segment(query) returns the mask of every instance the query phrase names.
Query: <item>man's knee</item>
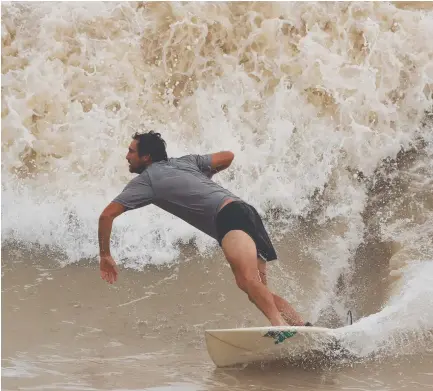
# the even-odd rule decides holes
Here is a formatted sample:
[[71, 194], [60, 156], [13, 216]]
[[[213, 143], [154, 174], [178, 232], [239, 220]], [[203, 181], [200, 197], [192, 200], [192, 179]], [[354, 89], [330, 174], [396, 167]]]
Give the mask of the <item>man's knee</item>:
[[250, 287], [259, 281], [260, 281], [258, 276], [259, 275], [255, 276], [251, 274], [236, 273], [235, 276], [237, 286], [243, 291], [248, 294]]
[[251, 290], [251, 284], [253, 281], [254, 280], [243, 277], [236, 277], [236, 283], [239, 288], [245, 293], [247, 294], [249, 300], [252, 301]]
[[242, 275], [235, 275], [236, 285], [237, 283], [238, 289], [239, 287], [242, 291], [246, 292], [247, 288], [247, 282], [246, 278]]

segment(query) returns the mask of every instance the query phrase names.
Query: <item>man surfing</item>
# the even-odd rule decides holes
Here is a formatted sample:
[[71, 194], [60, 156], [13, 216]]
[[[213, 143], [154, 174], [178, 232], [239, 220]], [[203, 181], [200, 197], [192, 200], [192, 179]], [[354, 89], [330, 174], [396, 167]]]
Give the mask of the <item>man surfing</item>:
[[182, 219], [217, 240], [233, 272], [237, 285], [269, 320], [272, 326], [292, 325], [297, 326], [305, 325], [303, 320], [288, 302], [268, 289], [266, 275], [266, 263], [277, 258], [274, 248], [258, 213], [254, 208], [210, 179], [213, 175], [229, 167], [234, 157], [233, 152], [225, 151], [204, 155], [189, 155], [178, 158], [167, 158], [166, 145], [160, 133], [150, 132], [141, 134], [133, 134], [126, 158], [129, 164], [129, 172], [139, 174], [129, 182], [121, 193], [105, 208], [100, 217], [98, 232], [100, 252], [100, 271], [102, 279], [112, 284], [117, 280], [118, 270], [110, 252], [110, 239], [113, 220], [122, 213], [148, 205], [153, 204]]

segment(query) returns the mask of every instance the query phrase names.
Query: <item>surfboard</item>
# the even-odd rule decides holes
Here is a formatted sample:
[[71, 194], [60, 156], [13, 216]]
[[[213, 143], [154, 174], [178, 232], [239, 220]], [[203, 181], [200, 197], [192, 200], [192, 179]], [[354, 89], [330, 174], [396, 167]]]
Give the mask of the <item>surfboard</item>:
[[336, 340], [333, 333], [333, 329], [318, 327], [294, 326], [280, 326], [276, 327], [261, 327], [205, 330], [205, 338], [208, 352], [210, 357], [217, 367], [224, 367], [260, 361], [265, 361], [298, 356], [316, 349], [321, 350], [326, 344], [335, 343]]

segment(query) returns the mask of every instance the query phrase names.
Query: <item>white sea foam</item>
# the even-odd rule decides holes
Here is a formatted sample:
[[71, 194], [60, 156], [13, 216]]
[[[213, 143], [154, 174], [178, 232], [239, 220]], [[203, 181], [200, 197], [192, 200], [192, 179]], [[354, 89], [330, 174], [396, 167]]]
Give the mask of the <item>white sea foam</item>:
[[[315, 314], [325, 305], [340, 273], [349, 268], [355, 251], [364, 240], [365, 224], [362, 214], [368, 201], [368, 188], [356, 173], [372, 179], [383, 158], [395, 158], [402, 148], [412, 147], [420, 138], [429, 141], [431, 126], [420, 126], [432, 104], [433, 70], [433, 13], [403, 10], [386, 3], [203, 3], [60, 3], [55, 7], [48, 3], [3, 3], [2, 12], [2, 239], [41, 244], [63, 250], [69, 263], [97, 255], [97, 219], [104, 206], [121, 191], [130, 178], [124, 156], [133, 131], [153, 129], [163, 133], [171, 156], [231, 149], [236, 157], [232, 168], [215, 179], [263, 212], [275, 207], [295, 217], [314, 215], [319, 226], [329, 227], [328, 235], [307, 250], [322, 268], [322, 281]], [[113, 232], [113, 255], [130, 268], [175, 261], [179, 254], [178, 244], [194, 240], [203, 255], [216, 245], [212, 240], [185, 223], [152, 206], [127, 213], [116, 220]], [[402, 219], [383, 229], [382, 237], [408, 247], [409, 243], [431, 251], [431, 236], [425, 232], [433, 225], [429, 207], [425, 203], [420, 224], [416, 219], [408, 227]], [[423, 278], [416, 291], [419, 298], [426, 294], [431, 276], [400, 267], [416, 263], [419, 258], [411, 257], [391, 265], [412, 279]], [[422, 192], [427, 192], [431, 183], [431, 150], [422, 162], [418, 177]], [[391, 314], [399, 307], [391, 300]]]

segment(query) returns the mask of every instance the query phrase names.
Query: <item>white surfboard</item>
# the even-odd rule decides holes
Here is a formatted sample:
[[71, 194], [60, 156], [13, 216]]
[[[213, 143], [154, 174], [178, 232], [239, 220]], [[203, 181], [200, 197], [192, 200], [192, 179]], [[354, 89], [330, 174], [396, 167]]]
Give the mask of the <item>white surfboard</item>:
[[321, 349], [324, 345], [335, 342], [332, 329], [317, 327], [293, 326], [279, 326], [277, 327], [261, 327], [245, 328], [205, 330], [205, 336], [208, 352], [211, 358], [217, 367], [233, 366], [232, 365], [285, 358], [298, 356], [316, 349]]

